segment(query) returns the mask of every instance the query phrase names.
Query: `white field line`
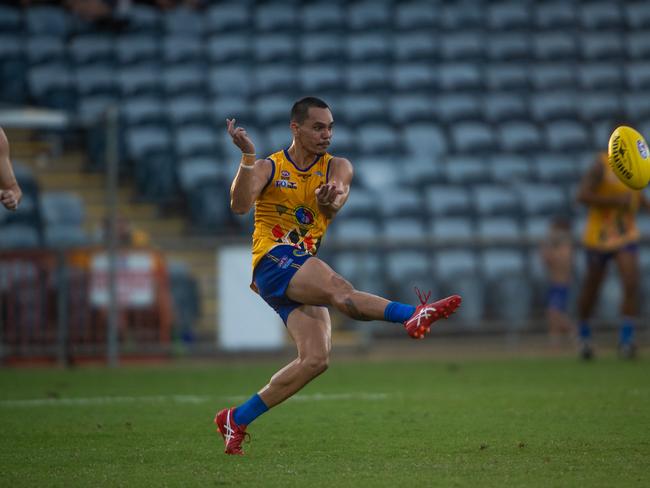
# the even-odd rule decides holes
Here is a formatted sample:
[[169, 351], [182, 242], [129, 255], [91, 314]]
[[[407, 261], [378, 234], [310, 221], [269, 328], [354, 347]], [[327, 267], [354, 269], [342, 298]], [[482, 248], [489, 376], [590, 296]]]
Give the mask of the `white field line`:
[[[203, 395], [157, 395], [153, 396], [111, 396], [67, 398], [47, 398], [0, 400], [0, 407], [7, 408], [74, 406], [93, 406], [134, 403], [167, 403], [190, 404], [213, 403], [220, 401], [235, 402], [241, 402], [247, 400], [247, 396], [234, 395], [230, 396], [214, 397]], [[349, 400], [374, 401], [381, 401], [388, 398], [388, 394], [382, 393], [368, 393], [358, 392], [356, 393], [337, 393], [331, 394], [319, 393], [304, 395], [296, 395], [288, 400], [294, 401], [309, 402]]]

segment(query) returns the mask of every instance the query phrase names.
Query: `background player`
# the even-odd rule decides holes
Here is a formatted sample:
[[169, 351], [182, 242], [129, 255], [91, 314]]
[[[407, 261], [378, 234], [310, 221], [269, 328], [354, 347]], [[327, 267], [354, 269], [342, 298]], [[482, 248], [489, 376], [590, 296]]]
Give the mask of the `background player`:
[[5, 133], [0, 127], [0, 203], [10, 210], [16, 210], [22, 197], [22, 192], [16, 180], [11, 163], [10, 158], [9, 142]]
[[421, 305], [417, 307], [389, 301], [381, 297], [358, 291], [324, 262], [315, 256], [328, 225], [347, 200], [353, 175], [352, 165], [347, 159], [333, 156], [326, 152], [332, 138], [333, 118], [328, 106], [320, 99], [309, 97], [297, 101], [292, 108], [290, 128], [294, 139], [291, 146], [264, 159], [256, 159], [254, 145], [243, 128], [235, 126], [235, 120], [227, 120], [227, 129], [235, 144], [242, 152], [242, 159], [231, 188], [231, 206], [234, 212], [244, 214], [255, 204], [255, 228], [253, 236], [253, 287], [270, 306], [280, 315], [297, 347], [298, 357], [275, 374], [266, 386], [241, 406], [220, 411], [214, 420], [224, 438], [227, 454], [242, 454], [241, 447], [247, 425], [264, 412], [290, 397], [327, 368], [331, 344], [331, 325], [327, 306], [332, 306], [355, 320], [384, 320], [403, 324], [412, 338], [423, 338], [433, 322], [452, 313], [460, 305], [460, 297], [455, 295], [430, 304], [420, 296]]
[[592, 335], [589, 321], [609, 262], [615, 260], [623, 289], [623, 301], [621, 305], [622, 318], [619, 336], [619, 351], [622, 357], [631, 358], [635, 353], [634, 331], [639, 311], [639, 270], [638, 247], [639, 233], [636, 223], [635, 216], [641, 206], [649, 207], [641, 192], [630, 189], [621, 183], [609, 167], [606, 153], [601, 153], [581, 181], [578, 194], [578, 201], [588, 206], [588, 214], [583, 239], [587, 261], [587, 269], [578, 303], [578, 333], [581, 344], [581, 357], [588, 360], [593, 356]]

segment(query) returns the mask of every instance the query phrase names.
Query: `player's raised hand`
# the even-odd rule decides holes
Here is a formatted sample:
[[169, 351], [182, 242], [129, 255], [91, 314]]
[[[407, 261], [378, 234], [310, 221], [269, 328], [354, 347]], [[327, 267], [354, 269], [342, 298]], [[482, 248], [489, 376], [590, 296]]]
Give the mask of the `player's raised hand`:
[[255, 147], [253, 143], [246, 132], [244, 128], [235, 126], [236, 119], [226, 119], [227, 125], [227, 130], [232, 139], [234, 144], [245, 154], [255, 154]]
[[21, 199], [21, 195], [17, 192], [13, 190], [0, 190], [0, 203], [5, 206], [8, 210], [12, 210], [12, 211], [16, 210]]
[[328, 206], [332, 204], [339, 195], [343, 194], [343, 191], [339, 189], [335, 182], [331, 182], [322, 185], [318, 187], [315, 191], [317, 201], [320, 205], [324, 206]]

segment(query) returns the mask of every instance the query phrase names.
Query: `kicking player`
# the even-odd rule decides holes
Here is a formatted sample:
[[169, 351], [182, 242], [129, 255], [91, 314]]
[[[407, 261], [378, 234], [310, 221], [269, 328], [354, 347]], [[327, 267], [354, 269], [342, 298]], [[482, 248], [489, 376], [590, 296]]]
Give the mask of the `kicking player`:
[[623, 289], [623, 300], [621, 306], [622, 317], [619, 335], [619, 354], [625, 358], [632, 358], [635, 354], [634, 332], [639, 310], [639, 266], [638, 249], [639, 233], [635, 217], [640, 207], [649, 207], [641, 192], [630, 189], [621, 183], [609, 167], [606, 153], [602, 153], [584, 176], [580, 184], [578, 195], [579, 202], [588, 206], [588, 214], [583, 239], [587, 260], [587, 269], [578, 303], [578, 334], [581, 344], [580, 354], [583, 359], [593, 358], [592, 333], [589, 321], [609, 262], [613, 260], [617, 265]]
[[293, 395], [309, 382], [327, 369], [331, 344], [331, 325], [327, 307], [331, 306], [355, 320], [382, 320], [403, 324], [411, 338], [422, 339], [436, 320], [448, 317], [460, 305], [461, 299], [457, 294], [430, 304], [418, 291], [421, 304], [417, 307], [395, 302], [357, 290], [323, 261], [315, 256], [328, 225], [347, 200], [353, 175], [352, 165], [347, 159], [330, 155], [327, 151], [333, 133], [333, 118], [327, 104], [320, 99], [308, 97], [296, 102], [292, 108], [290, 126], [293, 137], [292, 145], [263, 159], [257, 159], [254, 145], [244, 129], [235, 125], [235, 119], [227, 120], [227, 129], [234, 143], [242, 152], [241, 164], [231, 186], [231, 209], [238, 214], [245, 214], [255, 205], [255, 223], [253, 237], [253, 281], [251, 287], [280, 315], [297, 347], [298, 357], [276, 373], [261, 390], [239, 407], [220, 410], [214, 420], [224, 440], [226, 454], [243, 454], [241, 447], [248, 425], [260, 415]]
[[16, 210], [22, 197], [22, 192], [16, 180], [11, 163], [9, 155], [9, 142], [2, 128], [0, 128], [0, 203], [6, 208], [10, 210]]

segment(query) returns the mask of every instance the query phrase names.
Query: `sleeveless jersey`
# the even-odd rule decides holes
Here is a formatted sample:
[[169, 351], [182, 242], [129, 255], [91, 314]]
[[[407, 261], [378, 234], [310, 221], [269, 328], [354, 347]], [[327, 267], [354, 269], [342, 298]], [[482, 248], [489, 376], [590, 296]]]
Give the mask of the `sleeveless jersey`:
[[321, 185], [327, 182], [329, 166], [332, 156], [327, 153], [316, 158], [310, 166], [303, 170], [295, 166], [286, 149], [277, 152], [266, 158], [273, 162], [273, 170], [270, 180], [255, 203], [252, 261], [253, 269], [264, 255], [275, 246], [283, 244], [291, 245], [312, 255], [316, 254], [330, 221], [319, 212], [315, 191]]
[[611, 197], [632, 194], [632, 206], [627, 208], [619, 207], [599, 207], [595, 206], [589, 207], [586, 224], [583, 236], [583, 243], [586, 247], [604, 251], [613, 251], [630, 243], [638, 241], [639, 235], [635, 217], [640, 203], [640, 194], [621, 183], [609, 167], [606, 155], [601, 155], [600, 159], [604, 167], [603, 178], [596, 191], [598, 195]]

